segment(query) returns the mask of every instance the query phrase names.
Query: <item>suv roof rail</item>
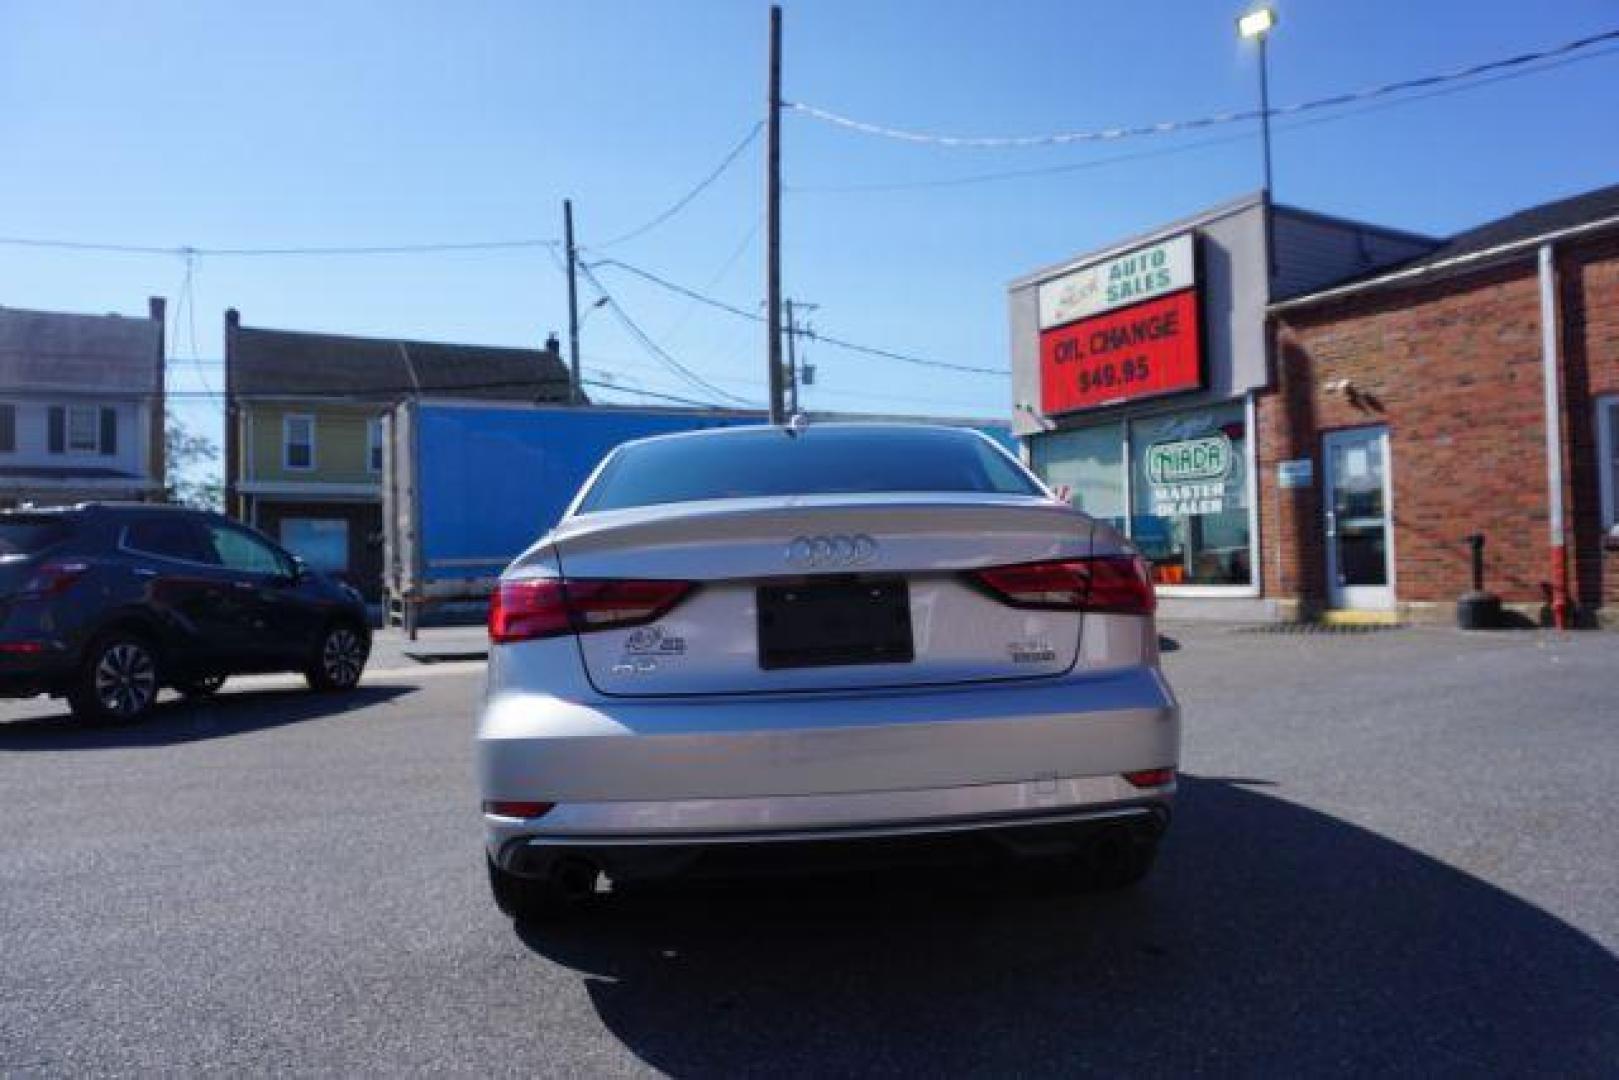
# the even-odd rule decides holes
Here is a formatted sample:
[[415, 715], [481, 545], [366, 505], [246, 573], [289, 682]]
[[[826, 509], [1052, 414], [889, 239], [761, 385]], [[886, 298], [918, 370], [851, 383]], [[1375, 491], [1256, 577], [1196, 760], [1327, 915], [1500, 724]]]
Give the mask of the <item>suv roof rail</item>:
[[174, 503], [150, 502], [131, 500], [92, 500], [79, 503], [70, 509], [97, 509], [188, 512], [197, 513], [216, 513], [218, 512]]

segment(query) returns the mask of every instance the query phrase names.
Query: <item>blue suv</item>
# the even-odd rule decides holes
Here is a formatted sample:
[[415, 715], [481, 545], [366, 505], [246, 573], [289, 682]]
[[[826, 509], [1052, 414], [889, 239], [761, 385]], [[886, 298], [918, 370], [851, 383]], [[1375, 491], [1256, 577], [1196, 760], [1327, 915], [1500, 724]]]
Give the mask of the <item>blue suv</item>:
[[129, 722], [146, 715], [165, 686], [191, 698], [215, 693], [229, 675], [293, 670], [304, 674], [313, 690], [346, 691], [358, 684], [371, 648], [369, 624], [362, 598], [351, 588], [314, 571], [261, 534], [212, 512], [148, 504], [89, 503], [70, 508], [0, 512], [0, 696], [23, 697], [44, 693], [67, 698], [76, 717], [99, 722]]

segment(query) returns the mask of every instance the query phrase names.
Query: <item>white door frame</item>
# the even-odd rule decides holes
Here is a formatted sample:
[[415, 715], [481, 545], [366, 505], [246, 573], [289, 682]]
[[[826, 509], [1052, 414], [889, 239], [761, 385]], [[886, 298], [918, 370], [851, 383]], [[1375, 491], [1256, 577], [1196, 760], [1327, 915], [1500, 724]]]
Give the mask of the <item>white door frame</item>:
[[[1327, 599], [1329, 608], [1340, 609], [1389, 611], [1395, 609], [1395, 567], [1393, 513], [1392, 459], [1387, 427], [1379, 425], [1328, 432], [1323, 435], [1322, 452], [1323, 516], [1326, 544]], [[1350, 586], [1340, 584], [1337, 527], [1334, 508], [1336, 480], [1333, 469], [1333, 449], [1342, 444], [1375, 441], [1380, 443], [1382, 468], [1385, 570], [1385, 586]]]

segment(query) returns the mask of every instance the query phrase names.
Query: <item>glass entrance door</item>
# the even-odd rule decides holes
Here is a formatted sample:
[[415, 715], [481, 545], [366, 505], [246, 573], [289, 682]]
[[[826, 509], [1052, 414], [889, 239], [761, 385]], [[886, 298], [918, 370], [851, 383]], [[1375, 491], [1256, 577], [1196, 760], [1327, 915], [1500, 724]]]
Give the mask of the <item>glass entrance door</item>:
[[1326, 434], [1324, 441], [1324, 495], [1329, 605], [1336, 609], [1388, 610], [1394, 608], [1392, 534], [1390, 518], [1391, 492], [1387, 429], [1367, 428]]

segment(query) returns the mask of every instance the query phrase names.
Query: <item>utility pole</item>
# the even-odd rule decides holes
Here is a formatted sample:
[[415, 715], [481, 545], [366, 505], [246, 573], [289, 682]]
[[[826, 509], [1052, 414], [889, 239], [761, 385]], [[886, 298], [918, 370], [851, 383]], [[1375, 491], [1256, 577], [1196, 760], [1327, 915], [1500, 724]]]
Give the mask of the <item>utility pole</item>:
[[789, 417], [797, 415], [799, 411], [799, 395], [796, 350], [797, 327], [795, 321], [793, 300], [789, 299], [784, 300], [786, 331], [786, 390], [788, 401], [786, 412]]
[[816, 311], [820, 305], [807, 303], [796, 303], [791, 299], [785, 299], [784, 304], [786, 325], [785, 330], [787, 356], [786, 367], [786, 385], [788, 397], [787, 416], [795, 415], [801, 411], [800, 392], [801, 373], [798, 361], [797, 340], [801, 332], [796, 320], [799, 313]]
[[564, 225], [567, 271], [569, 327], [570, 375], [569, 404], [580, 405], [582, 398], [576, 275], [577, 253], [574, 238], [573, 215], [571, 199], [564, 199]]
[[769, 419], [772, 424], [781, 424], [784, 419], [783, 395], [780, 251], [780, 148], [781, 66], [781, 7], [773, 4], [770, 10], [766, 172], [766, 225], [767, 329], [767, 351], [769, 394]]

